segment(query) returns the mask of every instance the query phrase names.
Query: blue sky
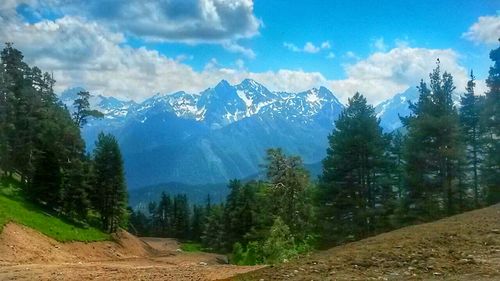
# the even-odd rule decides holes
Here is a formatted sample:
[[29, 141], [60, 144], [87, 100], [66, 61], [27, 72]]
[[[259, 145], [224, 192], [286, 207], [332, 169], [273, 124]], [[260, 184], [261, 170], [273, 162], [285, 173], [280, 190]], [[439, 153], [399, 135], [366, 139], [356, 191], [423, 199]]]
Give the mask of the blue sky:
[[236, 83], [247, 77], [253, 78], [273, 90], [301, 91], [311, 87], [327, 86], [344, 101], [357, 90], [365, 94], [372, 103], [380, 102], [426, 78], [437, 57], [442, 61], [443, 67], [455, 75], [458, 89], [462, 90], [469, 70], [473, 68], [479, 80], [485, 79], [489, 65], [488, 51], [498, 46], [496, 39], [500, 37], [500, 2], [495, 0], [473, 1], [458, 0], [434, 1], [398, 1], [394, 0], [336, 1], [190, 0], [138, 1], [95, 0], [81, 1], [45, 0], [8, 0], [0, 5], [0, 21], [5, 27], [0, 32], [1, 37], [13, 42], [24, 52], [28, 61], [54, 73], [58, 82], [58, 90], [74, 86], [83, 86], [97, 93], [140, 100], [159, 92], [170, 92], [181, 90], [196, 92], [213, 85], [222, 78]]

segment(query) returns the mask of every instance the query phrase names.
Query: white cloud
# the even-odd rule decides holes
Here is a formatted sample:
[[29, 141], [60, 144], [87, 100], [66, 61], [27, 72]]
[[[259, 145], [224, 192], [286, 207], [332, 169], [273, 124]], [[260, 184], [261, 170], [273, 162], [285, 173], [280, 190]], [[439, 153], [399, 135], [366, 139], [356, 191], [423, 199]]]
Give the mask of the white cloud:
[[180, 63], [181, 62], [192, 60], [195, 57], [192, 55], [180, 54], [175, 57], [175, 61]]
[[333, 52], [329, 52], [327, 56], [325, 57], [328, 59], [334, 59], [335, 58], [335, 54]]
[[124, 1], [108, 0], [88, 0], [84, 1], [62, 0], [4, 0], [0, 5], [0, 23], [8, 10], [11, 18], [15, 13], [15, 8], [21, 4], [29, 7], [32, 14], [41, 14], [48, 11], [52, 14], [74, 17], [81, 17], [104, 26], [109, 30], [150, 41], [165, 42], [180, 42], [190, 44], [208, 43], [221, 45], [229, 51], [241, 53], [251, 58], [256, 57], [253, 51], [238, 44], [239, 39], [246, 38], [251, 38], [259, 34], [259, 30], [263, 25], [262, 21], [255, 16], [253, 8], [253, 0], [180, 0], [169, 1], [135, 0]]
[[295, 70], [281, 69], [277, 71], [271, 71], [259, 73], [245, 73], [249, 77], [255, 80], [260, 82], [271, 90], [277, 91], [281, 91], [298, 92], [307, 90], [312, 88], [321, 86], [326, 85], [328, 81], [321, 73], [317, 72], [305, 72], [302, 70]]
[[[27, 24], [16, 18], [6, 17], [0, 10], [0, 18], [2, 25], [0, 36], [4, 41], [14, 42], [16, 47], [23, 51], [26, 59], [30, 64], [38, 66], [45, 71], [52, 72], [57, 80], [56, 91], [62, 91], [68, 87], [83, 86], [92, 92], [140, 101], [158, 92], [167, 93], [183, 90], [190, 92], [197, 92], [214, 85], [223, 78], [235, 84], [246, 78], [252, 78], [264, 84], [271, 90], [296, 92], [319, 86], [328, 86], [344, 101], [357, 91], [365, 95], [369, 101], [376, 104], [411, 86], [416, 86], [421, 78], [427, 78], [437, 58], [441, 60], [442, 69], [450, 72], [455, 76], [458, 92], [463, 90], [467, 78], [466, 71], [458, 63], [458, 55], [452, 50], [423, 49], [400, 46], [386, 52], [377, 52], [366, 58], [345, 66], [346, 78], [341, 80], [328, 80], [320, 72], [306, 72], [300, 69], [295, 70], [285, 69], [257, 73], [248, 71], [244, 66], [243, 61], [236, 61], [233, 68], [224, 68], [214, 59], [209, 61], [204, 69], [198, 71], [183, 63], [183, 57], [170, 58], [156, 51], [143, 48], [132, 48], [124, 44], [125, 36], [95, 22], [90, 22], [82, 18], [67, 16], [54, 21], [46, 20], [33, 24]], [[356, 57], [355, 53], [347, 53], [346, 56]]]
[[64, 15], [77, 16], [84, 16], [88, 19], [104, 24], [116, 31], [117, 30], [143, 38], [160, 41], [211, 42], [224, 42], [228, 40], [236, 40], [242, 38], [249, 38], [257, 35], [262, 24], [260, 20], [254, 15], [253, 0], [201, 0], [163, 1], [141, 0], [118, 1], [114, 0], [93, 0], [79, 1], [57, 0], [38, 0], [39, 6], [49, 3], [51, 7], [57, 7]]
[[320, 52], [321, 50], [330, 49], [331, 47], [330, 43], [329, 41], [325, 41], [318, 45], [317, 47], [313, 42], [306, 42], [302, 48], [300, 48], [296, 45], [292, 43], [286, 42], [283, 43], [283, 46], [289, 50], [295, 52], [302, 52], [314, 54]]
[[304, 52], [311, 53], [316, 53], [320, 51], [320, 48], [316, 47], [313, 43], [309, 42], [307, 42], [304, 47], [304, 49], [303, 47]]
[[230, 41], [223, 43], [223, 47], [227, 50], [234, 53], [240, 53], [244, 55], [249, 58], [253, 59], [257, 56], [256, 55], [252, 49], [248, 48], [246, 48], [234, 42]]
[[477, 44], [493, 44], [497, 43], [500, 37], [500, 16], [485, 16], [479, 17], [478, 21], [471, 26], [468, 31], [462, 34], [462, 37], [473, 42]]
[[368, 101], [375, 104], [392, 97], [395, 94], [417, 85], [420, 79], [428, 80], [428, 75], [435, 66], [436, 59], [439, 58], [441, 62], [441, 69], [450, 73], [454, 76], [455, 83], [458, 91], [464, 89], [467, 78], [466, 70], [458, 64], [458, 55], [452, 49], [433, 49], [402, 47], [397, 47], [387, 52], [377, 52], [365, 59], [349, 65], [345, 67], [347, 78], [342, 80], [330, 81], [330, 86], [344, 100], [358, 91], [367, 97]]
[[167, 93], [182, 90], [197, 92], [212, 86], [223, 78], [233, 83], [238, 83], [245, 78], [253, 78], [267, 85], [273, 90], [300, 91], [326, 84], [326, 79], [319, 73], [308, 73], [301, 70], [282, 70], [259, 73], [250, 72], [245, 69], [243, 61], [236, 61], [236, 68], [223, 68], [215, 59], [211, 59], [202, 71], [197, 71], [182, 62], [186, 57], [169, 58], [156, 51], [143, 48], [132, 48], [123, 44], [125, 39], [122, 34], [110, 31], [101, 25], [78, 18], [68, 16], [52, 21], [46, 20], [33, 24], [26, 24], [13, 20], [0, 29], [0, 37], [5, 40], [14, 42], [16, 47], [22, 50], [28, 63], [38, 66], [45, 71], [52, 72], [57, 81], [55, 90], [59, 92], [69, 87], [82, 86], [95, 93], [140, 101], [158, 92]]

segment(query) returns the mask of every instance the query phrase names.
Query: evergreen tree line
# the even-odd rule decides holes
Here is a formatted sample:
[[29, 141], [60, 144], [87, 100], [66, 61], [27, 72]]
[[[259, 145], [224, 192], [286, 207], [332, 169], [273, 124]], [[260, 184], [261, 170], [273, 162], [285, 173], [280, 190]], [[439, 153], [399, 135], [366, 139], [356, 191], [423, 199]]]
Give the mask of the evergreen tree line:
[[438, 59], [436, 67], [429, 76], [429, 82], [421, 81], [418, 87], [419, 100], [409, 104], [411, 112], [410, 116], [402, 118], [403, 128], [389, 134], [383, 133], [373, 107], [367, 104], [366, 99], [358, 93], [353, 96], [335, 124], [335, 129], [329, 137], [329, 146], [318, 185], [318, 214], [321, 219], [321, 234], [323, 241], [329, 244], [337, 244], [359, 239], [406, 225], [429, 221], [500, 202], [500, 124], [499, 120], [500, 86], [500, 47], [489, 54], [494, 63], [486, 81], [489, 90], [483, 96], [475, 92], [475, 78], [472, 72], [458, 107], [454, 104], [453, 97], [456, 93], [452, 75], [442, 71]]
[[186, 195], [180, 194], [172, 197], [163, 192], [158, 202], [150, 202], [148, 206], [148, 211], [147, 215], [140, 211], [130, 210], [129, 229], [132, 233], [142, 236], [171, 237], [185, 240], [192, 239], [199, 237], [198, 229], [199, 225], [197, 221], [200, 217], [198, 206], [194, 206], [192, 213], [190, 210], [190, 206]]
[[[229, 182], [230, 193], [223, 204], [194, 206], [189, 225], [189, 231], [176, 229], [169, 214], [174, 214], [170, 200], [167, 195], [149, 211], [157, 234], [200, 241], [206, 249], [219, 252], [232, 252], [232, 262], [240, 264], [271, 263], [281, 262], [311, 248], [317, 240], [326, 245], [339, 244], [356, 240], [407, 225], [433, 220], [465, 211], [500, 202], [500, 115], [500, 47], [489, 54], [493, 63], [486, 81], [489, 90], [483, 96], [475, 92], [475, 78], [472, 72], [457, 109], [452, 96], [457, 94], [451, 74], [442, 71], [438, 61], [427, 82], [421, 80], [418, 89], [420, 94], [418, 101], [409, 104], [411, 115], [402, 119], [403, 128], [391, 133], [384, 133], [374, 109], [361, 94], [357, 93], [351, 98], [335, 123], [335, 127], [328, 139], [327, 157], [323, 161], [323, 173], [316, 182], [312, 182], [299, 157], [285, 155], [280, 149], [268, 149], [265, 166], [266, 180], [243, 183], [235, 179]], [[186, 237], [180, 233], [190, 233]]]
[[23, 190], [27, 197], [45, 207], [76, 221], [85, 222], [96, 215], [100, 218], [103, 230], [114, 232], [126, 217], [126, 192], [121, 154], [116, 139], [111, 135], [100, 134], [96, 143], [96, 147], [92, 156], [86, 154], [84, 142], [80, 134], [80, 129], [89, 117], [101, 117], [101, 113], [90, 109], [88, 100], [91, 95], [87, 92], [80, 92], [74, 104], [75, 108], [73, 115], [59, 100], [53, 89], [55, 81], [49, 73], [43, 72], [37, 67], [31, 67], [23, 61], [23, 54], [9, 42], [1, 52], [0, 65], [0, 171], [4, 177], [16, 177], [20, 179]]
[[131, 211], [129, 228], [132, 232], [142, 236], [172, 237], [199, 242], [205, 250], [224, 253], [235, 251], [233, 262], [241, 264], [274, 263], [293, 256], [310, 248], [314, 237], [309, 234], [314, 233], [313, 186], [310, 182], [308, 173], [299, 157], [285, 155], [281, 149], [268, 149], [265, 167], [267, 177], [266, 181], [253, 181], [246, 183], [236, 180], [230, 181], [228, 185], [230, 191], [224, 203], [212, 204], [208, 195], [206, 204], [190, 206], [185, 195], [176, 195], [172, 200], [169, 195], [163, 194], [158, 202], [149, 203], [147, 215], [140, 211]]

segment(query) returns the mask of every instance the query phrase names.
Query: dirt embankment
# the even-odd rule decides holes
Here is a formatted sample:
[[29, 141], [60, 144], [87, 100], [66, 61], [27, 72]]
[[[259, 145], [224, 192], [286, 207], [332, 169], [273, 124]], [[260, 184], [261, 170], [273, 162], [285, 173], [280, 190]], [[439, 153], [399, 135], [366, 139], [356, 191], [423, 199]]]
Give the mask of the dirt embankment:
[[500, 204], [490, 207], [458, 215], [431, 223], [411, 226], [352, 243], [330, 249], [275, 267], [271, 267], [233, 278], [227, 280], [322, 280], [479, 280], [500, 280]]
[[179, 250], [179, 243], [173, 239], [155, 238], [148, 238], [140, 239], [124, 231], [117, 233], [114, 237], [114, 241], [87, 243], [78, 242], [68, 243], [60, 243], [24, 226], [11, 223], [4, 227], [3, 231], [0, 235], [0, 280], [145, 280], [214, 280], [226, 278], [260, 268], [261, 267], [244, 267], [220, 264], [223, 259], [218, 255], [206, 253], [185, 253]]

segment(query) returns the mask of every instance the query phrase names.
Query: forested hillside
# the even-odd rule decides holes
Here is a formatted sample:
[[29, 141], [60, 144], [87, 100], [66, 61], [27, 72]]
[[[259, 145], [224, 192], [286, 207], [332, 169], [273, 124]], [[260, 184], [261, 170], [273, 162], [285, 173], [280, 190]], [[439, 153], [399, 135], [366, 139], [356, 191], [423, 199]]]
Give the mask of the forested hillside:
[[67, 107], [60, 102], [54, 92], [53, 87], [56, 82], [49, 73], [44, 72], [35, 66], [31, 67], [23, 61], [23, 54], [8, 42], [1, 52], [0, 77], [0, 175], [9, 181], [16, 181], [22, 191], [21, 196], [40, 207], [76, 223], [87, 224], [95, 218], [100, 219], [100, 226], [104, 231], [115, 232], [120, 225], [125, 227], [127, 199], [122, 157], [116, 139], [111, 135], [100, 134], [96, 142], [93, 154], [89, 156], [85, 150], [85, 144], [80, 135], [80, 129], [90, 117], [102, 117], [101, 113], [89, 108], [89, 92], [80, 92], [74, 102], [75, 112], [71, 115]]

